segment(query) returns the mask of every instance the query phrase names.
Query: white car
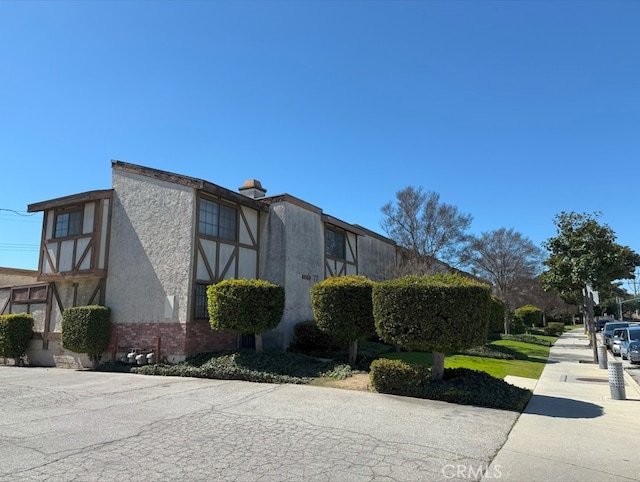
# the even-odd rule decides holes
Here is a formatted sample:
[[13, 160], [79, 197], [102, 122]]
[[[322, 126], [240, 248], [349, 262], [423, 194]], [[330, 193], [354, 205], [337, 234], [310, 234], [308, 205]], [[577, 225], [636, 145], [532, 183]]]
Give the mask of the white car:
[[620, 356], [621, 352], [620, 351], [620, 347], [621, 337], [622, 333], [625, 328], [618, 328], [613, 331], [612, 336], [610, 342], [610, 350], [614, 356]]

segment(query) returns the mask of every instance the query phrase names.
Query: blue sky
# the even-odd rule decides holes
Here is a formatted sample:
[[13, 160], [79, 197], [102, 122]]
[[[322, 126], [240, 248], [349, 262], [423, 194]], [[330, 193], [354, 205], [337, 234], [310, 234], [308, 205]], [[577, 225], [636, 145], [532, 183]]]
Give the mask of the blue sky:
[[270, 195], [287, 192], [320, 207], [326, 213], [380, 232], [381, 206], [394, 198], [396, 191], [410, 185], [439, 192], [442, 200], [473, 216], [473, 234], [506, 227], [521, 232], [538, 245], [556, 233], [552, 218], [561, 211], [600, 212], [618, 236], [618, 241], [639, 252], [637, 171], [640, 147], [640, 2], [539, 1], [466, 2], [462, 1], [184, 2], [4, 2], [0, 2], [0, 162], [0, 266], [36, 269], [42, 216], [25, 217], [6, 210], [25, 212], [28, 204], [86, 191], [111, 187], [111, 158], [201, 178], [234, 190], [247, 178], [259, 179]]

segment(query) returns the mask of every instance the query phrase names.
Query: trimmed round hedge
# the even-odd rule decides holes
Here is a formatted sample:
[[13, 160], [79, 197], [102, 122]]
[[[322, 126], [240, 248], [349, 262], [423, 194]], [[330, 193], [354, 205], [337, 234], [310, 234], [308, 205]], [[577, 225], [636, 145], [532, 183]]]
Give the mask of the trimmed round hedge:
[[96, 305], [90, 305], [88, 306], [72, 307], [64, 310], [62, 316], [62, 332], [61, 336], [62, 344], [64, 348], [77, 353], [85, 353], [91, 358], [95, 365], [101, 353], [107, 349], [110, 341], [111, 334], [110, 309], [107, 307]]
[[520, 321], [527, 327], [539, 327], [543, 326], [543, 312], [538, 308], [532, 305], [525, 305], [520, 307], [515, 310], [514, 317], [516, 320]]
[[281, 321], [284, 310], [285, 292], [283, 287], [265, 280], [253, 279], [229, 279], [207, 287], [208, 310], [211, 326], [214, 330], [223, 331], [229, 331], [247, 334], [261, 334], [276, 328]]
[[410, 276], [374, 284], [372, 295], [374, 319], [377, 332], [381, 339], [388, 343], [398, 345], [408, 350], [452, 353], [485, 343], [487, 337], [488, 315], [491, 294], [488, 286], [457, 274], [439, 274], [425, 277]]
[[327, 278], [311, 287], [311, 300], [313, 312], [318, 327], [323, 331], [343, 341], [348, 342], [373, 335], [375, 331], [372, 303], [372, 294], [373, 282], [365, 277], [352, 275]]
[[429, 378], [430, 368], [423, 366], [414, 366], [400, 360], [392, 360], [381, 358], [374, 361], [371, 365], [370, 378], [371, 384], [375, 390], [381, 393], [444, 401], [454, 403], [516, 411], [523, 411], [532, 394], [530, 390], [514, 386], [485, 372], [461, 368], [453, 368], [445, 369], [443, 379], [434, 381]]
[[25, 354], [33, 334], [34, 320], [32, 314], [9, 314], [7, 315], [0, 315], [0, 356], [14, 359], [17, 366], [20, 362], [20, 358]]

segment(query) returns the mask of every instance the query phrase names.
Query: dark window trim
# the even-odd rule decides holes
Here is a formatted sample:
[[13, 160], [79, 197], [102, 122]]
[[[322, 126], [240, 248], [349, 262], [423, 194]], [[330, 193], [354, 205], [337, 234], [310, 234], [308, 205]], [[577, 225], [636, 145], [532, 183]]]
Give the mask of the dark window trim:
[[[82, 235], [83, 231], [84, 217], [84, 206], [77, 206], [72, 208], [56, 211], [54, 217], [52, 237], [54, 239], [63, 239]], [[65, 234], [59, 234], [58, 224], [60, 217], [67, 215], [70, 217], [67, 225]], [[71, 221], [71, 217], [76, 213], [79, 217], [78, 232], [70, 233]]]
[[[328, 225], [325, 225], [325, 255], [328, 257], [342, 260], [346, 260], [346, 253], [347, 233], [345, 230]], [[341, 236], [341, 247], [339, 248], [341, 252], [336, 252], [336, 250], [331, 250], [327, 239], [329, 235], [328, 233], [333, 233], [333, 236]]]
[[[210, 239], [220, 240], [225, 242], [236, 243], [239, 241], [239, 226], [240, 216], [238, 206], [233, 204], [227, 203], [218, 199], [214, 199], [204, 196], [200, 196], [198, 199], [197, 231], [199, 236]], [[220, 236], [220, 212], [218, 212], [218, 235], [209, 234], [201, 230], [203, 202], [208, 202], [223, 208], [233, 210], [235, 214], [234, 238]], [[223, 229], [229, 229], [224, 227], [223, 227]]]
[[[208, 314], [207, 297], [206, 293], [208, 286], [213, 283], [207, 282], [196, 282], [194, 293], [194, 319], [198, 320], [205, 319], [209, 318]], [[203, 290], [204, 292], [199, 291]]]

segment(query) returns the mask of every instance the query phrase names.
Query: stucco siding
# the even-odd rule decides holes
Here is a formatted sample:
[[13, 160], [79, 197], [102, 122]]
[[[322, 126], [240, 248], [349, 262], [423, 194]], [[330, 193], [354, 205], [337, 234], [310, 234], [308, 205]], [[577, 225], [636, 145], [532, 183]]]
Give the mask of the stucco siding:
[[0, 288], [5, 287], [9, 287], [33, 284], [37, 282], [37, 271], [8, 268], [0, 268]]
[[[109, 272], [107, 280], [106, 303], [112, 310], [113, 323], [147, 323], [151, 322], [186, 323], [189, 319], [189, 293], [191, 289], [191, 267], [193, 259], [194, 219], [195, 194], [192, 188], [150, 178], [131, 173], [113, 170], [114, 193], [109, 258]], [[173, 295], [173, 313], [165, 313], [165, 301]]]
[[359, 274], [375, 281], [387, 279], [392, 275], [396, 261], [396, 247], [394, 243], [386, 240], [369, 235], [359, 237], [358, 264]]
[[324, 228], [320, 215], [288, 202], [282, 202], [271, 206], [260, 254], [263, 264], [260, 277], [284, 286], [285, 290], [285, 308], [283, 318], [277, 329], [267, 334], [264, 339], [265, 348], [285, 348], [293, 340], [293, 327], [300, 321], [313, 319], [310, 300], [310, 288], [316, 282], [320, 281], [323, 272], [324, 250]]

